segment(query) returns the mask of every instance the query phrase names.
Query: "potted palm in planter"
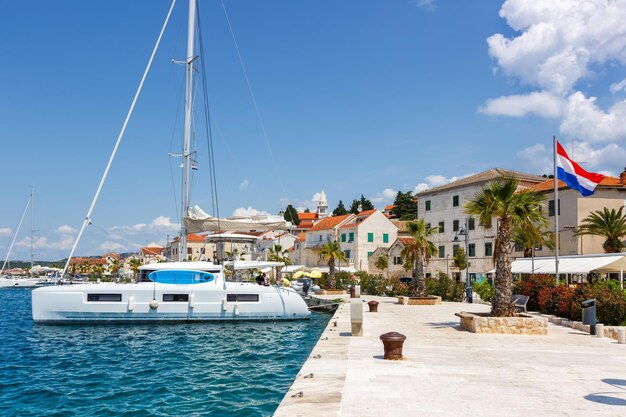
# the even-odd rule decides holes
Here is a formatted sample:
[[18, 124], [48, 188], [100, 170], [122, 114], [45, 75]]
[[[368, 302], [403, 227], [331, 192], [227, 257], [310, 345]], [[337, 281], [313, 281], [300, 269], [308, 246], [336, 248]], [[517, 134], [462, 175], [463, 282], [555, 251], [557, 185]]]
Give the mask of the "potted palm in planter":
[[406, 226], [410, 236], [412, 238], [411, 242], [406, 243], [400, 255], [404, 260], [405, 264], [412, 265], [412, 276], [413, 280], [410, 284], [410, 296], [407, 304], [426, 305], [433, 305], [442, 301], [436, 296], [427, 295], [425, 291], [425, 283], [424, 266], [428, 262], [429, 258], [437, 253], [437, 247], [429, 238], [438, 232], [438, 227], [431, 227], [425, 223], [424, 219], [421, 218], [415, 221], [408, 222]]

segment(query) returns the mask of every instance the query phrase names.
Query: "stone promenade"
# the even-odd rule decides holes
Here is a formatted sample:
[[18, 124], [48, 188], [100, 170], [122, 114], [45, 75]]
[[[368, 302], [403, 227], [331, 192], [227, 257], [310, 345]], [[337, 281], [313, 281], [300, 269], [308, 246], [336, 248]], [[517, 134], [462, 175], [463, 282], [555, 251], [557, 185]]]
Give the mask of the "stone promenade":
[[[626, 416], [626, 347], [609, 338], [599, 339], [573, 329], [549, 324], [548, 336], [495, 335], [470, 333], [460, 330], [455, 311], [489, 311], [488, 306], [477, 304], [446, 303], [434, 306], [413, 306], [396, 304], [395, 299], [364, 296], [363, 301], [377, 300], [379, 313], [368, 313], [364, 303], [364, 336], [358, 337], [350, 336], [350, 304], [340, 307], [332, 319], [277, 410], [274, 416], [343, 416], [348, 417], [437, 416], [580, 416], [591, 417]], [[383, 348], [379, 335], [395, 330], [407, 336], [404, 346], [404, 361], [383, 361]]]

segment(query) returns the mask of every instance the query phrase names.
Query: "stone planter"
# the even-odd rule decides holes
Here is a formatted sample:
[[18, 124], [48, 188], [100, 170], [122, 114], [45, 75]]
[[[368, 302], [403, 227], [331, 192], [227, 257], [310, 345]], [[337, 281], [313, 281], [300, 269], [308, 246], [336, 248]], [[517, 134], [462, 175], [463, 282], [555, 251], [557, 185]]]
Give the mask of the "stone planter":
[[408, 305], [434, 305], [441, 304], [442, 302], [441, 297], [437, 296], [423, 296], [419, 297], [406, 297], [404, 298], [408, 298]]
[[342, 295], [346, 294], [345, 290], [321, 290], [316, 294], [325, 295]]
[[462, 312], [454, 314], [460, 318], [460, 323], [462, 328], [473, 333], [490, 334], [514, 334], [537, 335], [547, 335], [548, 319], [521, 313], [515, 317], [490, 317], [488, 313], [474, 313]]
[[398, 296], [397, 298], [398, 300], [398, 304], [407, 305], [409, 297], [402, 296]]

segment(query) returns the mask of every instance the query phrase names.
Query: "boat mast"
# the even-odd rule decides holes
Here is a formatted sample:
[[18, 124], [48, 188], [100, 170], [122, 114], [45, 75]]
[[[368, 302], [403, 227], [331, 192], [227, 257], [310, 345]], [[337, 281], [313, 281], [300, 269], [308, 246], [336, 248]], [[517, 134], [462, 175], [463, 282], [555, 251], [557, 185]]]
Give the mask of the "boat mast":
[[31, 274], [32, 276], [32, 271], [34, 264], [34, 243], [35, 221], [34, 213], [35, 201], [35, 188], [33, 184], [31, 191], [31, 234], [30, 238], [31, 250], [30, 264], [31, 266]]
[[185, 103], [184, 135], [183, 150], [183, 177], [182, 194], [181, 227], [179, 258], [180, 262], [187, 260], [187, 229], [184, 220], [188, 213], [190, 201], [190, 188], [191, 154], [190, 150], [192, 114], [192, 98], [193, 63], [195, 59], [194, 51], [196, 0], [189, 0], [188, 31], [186, 62], [186, 80]]

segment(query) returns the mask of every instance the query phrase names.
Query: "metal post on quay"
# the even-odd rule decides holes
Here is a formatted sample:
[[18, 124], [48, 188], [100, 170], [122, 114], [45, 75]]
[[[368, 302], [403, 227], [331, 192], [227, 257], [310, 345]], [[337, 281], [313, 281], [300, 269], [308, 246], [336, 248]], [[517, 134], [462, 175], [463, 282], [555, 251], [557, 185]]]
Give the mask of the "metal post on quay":
[[464, 236], [465, 242], [466, 271], [466, 299], [468, 303], [473, 303], [473, 290], [471, 286], [470, 278], [469, 273], [469, 238], [468, 219], [465, 219], [464, 227], [459, 230], [453, 241], [455, 242], [459, 242], [458, 235]]

